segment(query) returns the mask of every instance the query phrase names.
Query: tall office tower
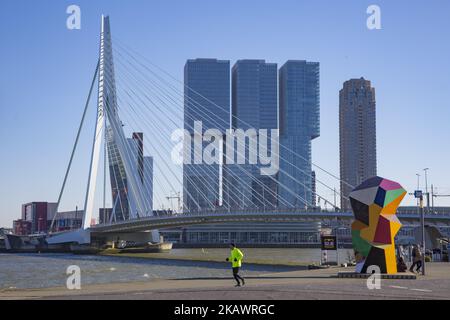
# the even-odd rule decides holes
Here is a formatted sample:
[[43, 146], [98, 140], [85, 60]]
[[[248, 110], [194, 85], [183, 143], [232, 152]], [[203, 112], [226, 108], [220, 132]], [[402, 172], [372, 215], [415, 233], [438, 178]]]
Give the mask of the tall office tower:
[[[142, 184], [138, 187], [142, 187], [144, 197], [143, 201], [145, 202], [146, 207], [152, 210], [153, 208], [153, 157], [149, 156], [144, 156], [144, 136], [142, 132], [135, 132], [132, 134], [132, 138], [127, 139], [128, 141], [130, 153], [133, 158], [133, 161], [135, 161], [137, 170], [136, 174], [139, 182]], [[136, 205], [129, 200], [130, 210], [135, 210]], [[128, 185], [128, 190], [130, 187]]]
[[127, 220], [130, 216], [130, 211], [127, 193], [127, 179], [123, 162], [116, 144], [113, 137], [112, 127], [108, 126], [106, 128], [108, 157], [109, 169], [113, 204], [114, 218], [118, 221]]
[[[123, 163], [118, 151], [117, 146], [114, 142], [112, 137], [111, 128], [108, 127], [107, 135], [108, 147], [108, 156], [110, 177], [113, 203], [113, 216], [116, 221], [127, 220], [132, 212], [137, 212], [136, 206], [127, 195], [130, 188], [125, 171]], [[148, 209], [152, 211], [153, 205], [153, 158], [148, 156], [144, 156], [143, 133], [138, 133], [134, 132], [131, 138], [127, 138], [127, 153], [136, 164], [136, 170], [135, 174], [141, 184], [140, 186], [143, 191], [145, 204]]]
[[[186, 61], [184, 72], [184, 129], [189, 131], [194, 142], [194, 122], [202, 122], [202, 134], [209, 129], [218, 129], [224, 134], [230, 126], [230, 61], [211, 59], [196, 59]], [[205, 163], [195, 164], [195, 158], [201, 152], [194, 148], [194, 143], [191, 143], [191, 162], [183, 165], [183, 203], [184, 211], [195, 211], [215, 208], [221, 204], [221, 165], [217, 164], [210, 165]], [[203, 150], [211, 142], [203, 142]], [[218, 156], [223, 157], [223, 153]]]
[[146, 195], [144, 201], [147, 201], [148, 207], [152, 209], [153, 211], [153, 189], [154, 191], [153, 184], [153, 157], [149, 156], [144, 156], [143, 159], [143, 182], [144, 194]]
[[281, 68], [279, 72], [279, 115], [280, 137], [280, 161], [279, 184], [279, 200], [280, 206], [302, 208], [313, 205], [312, 190], [311, 141], [320, 136], [320, 98], [319, 73], [320, 68], [319, 63], [303, 61], [287, 61]]
[[371, 82], [363, 78], [359, 79], [352, 79], [344, 83], [343, 88], [340, 92], [339, 119], [340, 127], [340, 167], [341, 189], [341, 208], [345, 210], [350, 210], [350, 202], [346, 198], [352, 190], [352, 186], [356, 186], [367, 179], [377, 175], [376, 144], [376, 113], [375, 90], [371, 85]]
[[143, 141], [143, 133], [141, 132], [134, 132], [132, 135], [132, 139], [136, 142], [137, 148], [136, 152], [137, 156], [137, 164], [138, 174], [140, 179], [143, 184], [144, 180], [144, 157], [143, 152], [144, 148]]
[[[263, 60], [238, 60], [232, 69], [232, 128], [247, 133], [249, 137], [253, 131], [255, 141], [262, 139], [267, 139], [268, 152], [269, 156], [271, 152], [270, 134], [272, 129], [278, 129], [277, 108], [277, 64], [267, 63]], [[225, 206], [232, 208], [272, 208], [277, 206], [277, 184], [276, 175], [272, 176], [260, 175], [261, 163], [251, 164], [249, 151], [250, 139], [241, 138], [245, 143], [246, 149], [240, 151], [237, 145], [239, 134], [235, 134], [236, 143], [233, 154], [226, 157], [234, 157], [235, 164], [225, 163], [224, 168], [224, 192]], [[267, 129], [267, 136], [259, 136], [259, 129]], [[245, 164], [240, 164], [236, 161], [240, 155], [245, 159]]]

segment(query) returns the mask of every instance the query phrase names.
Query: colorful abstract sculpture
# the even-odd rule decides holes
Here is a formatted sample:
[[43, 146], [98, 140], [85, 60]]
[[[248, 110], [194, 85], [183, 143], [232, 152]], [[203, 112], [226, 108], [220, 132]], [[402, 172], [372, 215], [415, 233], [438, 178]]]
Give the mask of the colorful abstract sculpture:
[[395, 250], [395, 237], [402, 226], [396, 214], [397, 209], [406, 194], [406, 190], [404, 190], [400, 184], [380, 177], [373, 177], [364, 182], [352, 191], [349, 196], [355, 219], [352, 225], [352, 241], [355, 252], [355, 256], [363, 266], [360, 273], [367, 273], [367, 268], [374, 265], [379, 267], [382, 274], [393, 274], [397, 273], [397, 266]]

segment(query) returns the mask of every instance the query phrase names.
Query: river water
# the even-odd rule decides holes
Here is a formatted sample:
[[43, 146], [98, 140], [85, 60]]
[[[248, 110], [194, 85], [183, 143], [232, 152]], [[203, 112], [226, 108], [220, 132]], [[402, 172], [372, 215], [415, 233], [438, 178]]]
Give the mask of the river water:
[[[66, 271], [68, 266], [75, 265], [80, 267], [82, 284], [93, 284], [144, 281], [155, 279], [171, 279], [221, 277], [231, 277], [229, 263], [221, 262], [204, 262], [181, 260], [153, 259], [101, 256], [90, 256], [66, 254], [0, 254], [0, 290], [9, 289], [42, 288], [65, 286], [67, 278]], [[257, 261], [259, 259], [267, 261], [268, 258], [282, 262], [291, 260], [295, 262], [312, 262], [319, 261], [321, 254], [319, 249], [243, 249], [249, 260]], [[244, 276], [253, 276], [293, 270], [292, 267], [261, 265], [246, 263], [241, 271]], [[173, 249], [169, 255], [173, 258], [185, 259], [189, 257], [196, 258], [199, 253], [213, 256], [227, 253], [218, 249], [210, 249], [199, 251], [199, 249]], [[340, 261], [345, 261], [345, 255], [340, 252]]]

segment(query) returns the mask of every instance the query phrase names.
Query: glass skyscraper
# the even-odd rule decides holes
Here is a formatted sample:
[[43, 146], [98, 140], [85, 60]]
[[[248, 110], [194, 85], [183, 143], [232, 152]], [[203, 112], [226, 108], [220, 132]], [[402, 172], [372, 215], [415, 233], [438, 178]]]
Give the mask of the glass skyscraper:
[[[107, 141], [109, 168], [113, 205], [112, 213], [114, 213], [113, 218], [117, 221], [128, 220], [133, 210], [136, 212], [135, 204], [131, 200], [128, 195], [130, 188], [129, 183], [123, 162], [118, 149], [117, 145], [114, 140], [111, 127], [107, 127]], [[127, 152], [129, 152], [131, 158], [136, 164], [136, 173], [143, 188], [144, 200], [148, 208], [153, 209], [153, 157], [148, 156], [144, 156], [144, 137], [142, 132], [134, 132], [131, 138], [127, 138]]]
[[[270, 129], [278, 129], [277, 108], [277, 64], [267, 63], [263, 60], [239, 60], [232, 68], [232, 128], [244, 130], [255, 129], [257, 134], [259, 129], [267, 129], [270, 138]], [[276, 176], [269, 177], [260, 174], [260, 164], [250, 164], [248, 151], [249, 139], [246, 139], [246, 145], [245, 164], [236, 164], [239, 151], [236, 145], [233, 154], [226, 157], [234, 157], [235, 164], [225, 164], [223, 172], [224, 180], [224, 205], [230, 208], [251, 208], [275, 207], [277, 200], [277, 185]], [[271, 152], [269, 139], [268, 144], [268, 152]], [[258, 134], [255, 138], [259, 139]]]
[[[184, 129], [188, 131], [193, 138], [194, 132], [194, 121], [202, 121], [202, 133], [209, 129], [218, 129], [224, 134], [230, 125], [230, 61], [211, 59], [196, 59], [186, 61], [184, 72]], [[196, 164], [192, 163], [183, 165], [183, 202], [185, 211], [194, 211], [211, 209], [220, 205], [221, 203], [220, 187], [221, 183], [221, 169], [219, 164], [207, 165], [209, 164]], [[194, 148], [192, 148], [191, 159], [194, 159]], [[209, 144], [204, 142], [203, 148]]]
[[311, 206], [315, 203], [312, 198], [313, 196], [311, 156], [311, 141], [320, 136], [320, 67], [318, 62], [295, 61], [287, 61], [279, 70], [279, 115], [280, 137], [280, 161], [279, 184], [279, 206], [293, 206], [299, 208]]
[[114, 212], [115, 219], [120, 221], [129, 219], [130, 213], [129, 200], [127, 194], [127, 189], [128, 187], [126, 174], [122, 159], [117, 146], [114, 140], [111, 126], [106, 126], [107, 134], [108, 158], [110, 178]]

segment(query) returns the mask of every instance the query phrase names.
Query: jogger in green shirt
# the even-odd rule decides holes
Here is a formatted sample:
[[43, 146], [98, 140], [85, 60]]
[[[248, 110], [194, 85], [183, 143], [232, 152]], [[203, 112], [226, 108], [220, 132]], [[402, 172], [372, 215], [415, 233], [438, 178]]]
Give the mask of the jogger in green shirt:
[[242, 283], [242, 285], [245, 285], [245, 281], [244, 278], [239, 275], [239, 270], [242, 265], [243, 254], [241, 250], [238, 249], [234, 243], [231, 243], [230, 246], [230, 257], [225, 260], [228, 261], [232, 263], [233, 276], [237, 283], [236, 287], [240, 287], [241, 285], [240, 280]]

